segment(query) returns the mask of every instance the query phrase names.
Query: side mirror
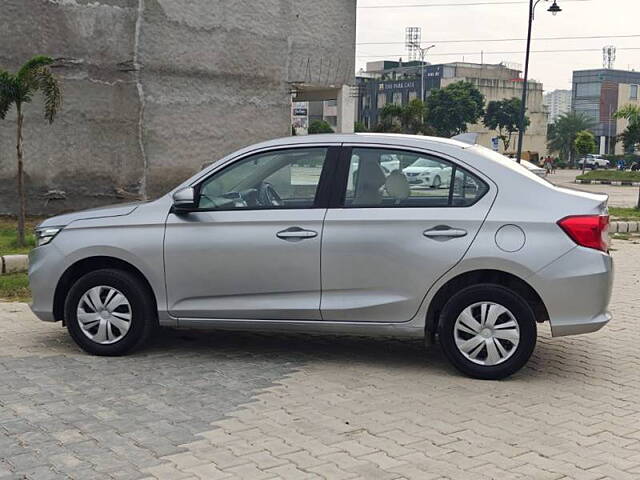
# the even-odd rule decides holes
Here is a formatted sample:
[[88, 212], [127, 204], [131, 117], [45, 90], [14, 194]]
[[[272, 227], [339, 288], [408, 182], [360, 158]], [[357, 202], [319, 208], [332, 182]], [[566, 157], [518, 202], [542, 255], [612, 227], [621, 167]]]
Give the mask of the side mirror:
[[178, 191], [173, 194], [173, 211], [179, 213], [185, 213], [190, 211], [196, 208], [195, 191], [193, 187], [187, 187]]

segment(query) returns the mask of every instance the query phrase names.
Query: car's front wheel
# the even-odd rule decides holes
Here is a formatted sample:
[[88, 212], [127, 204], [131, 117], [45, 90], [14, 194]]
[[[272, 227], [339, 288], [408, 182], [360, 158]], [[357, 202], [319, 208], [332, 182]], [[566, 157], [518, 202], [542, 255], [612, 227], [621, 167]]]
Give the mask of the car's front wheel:
[[66, 298], [64, 312], [66, 325], [72, 338], [82, 349], [91, 354], [109, 356], [122, 355], [142, 345], [154, 329], [157, 315], [147, 288], [136, 276], [126, 271], [114, 269], [100, 269], [86, 274], [78, 279], [70, 289]]
[[440, 343], [445, 354], [456, 368], [471, 377], [483, 379], [500, 379], [515, 373], [527, 363], [535, 348], [537, 333], [535, 316], [531, 308], [523, 298], [515, 292], [499, 285], [489, 284], [480, 284], [463, 289], [451, 297], [442, 310], [438, 329]]

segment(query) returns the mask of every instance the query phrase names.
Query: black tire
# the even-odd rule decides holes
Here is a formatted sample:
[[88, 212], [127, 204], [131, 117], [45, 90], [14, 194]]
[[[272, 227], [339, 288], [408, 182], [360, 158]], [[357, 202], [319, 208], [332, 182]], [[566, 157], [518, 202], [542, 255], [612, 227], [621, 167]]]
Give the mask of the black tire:
[[438, 189], [440, 188], [442, 183], [439, 175], [437, 175], [434, 179], [432, 184], [432, 188], [434, 189]]
[[[156, 328], [157, 324], [157, 312], [147, 286], [134, 275], [126, 271], [115, 269], [100, 269], [86, 274], [79, 278], [70, 289], [65, 302], [64, 311], [65, 322], [70, 335], [79, 347], [91, 354], [103, 356], [117, 356], [122, 355], [142, 346]], [[83, 295], [92, 288], [98, 286], [105, 286], [114, 288], [123, 294], [127, 299], [130, 305], [131, 314], [130, 327], [122, 338], [111, 344], [103, 344], [93, 341], [82, 331], [77, 316], [78, 306]]]
[[[494, 380], [505, 378], [521, 369], [528, 361], [534, 350], [537, 338], [537, 329], [535, 315], [528, 303], [519, 295], [513, 291], [503, 286], [492, 284], [477, 284], [463, 289], [451, 297], [442, 310], [438, 328], [439, 342], [446, 356], [457, 369], [468, 376], [479, 379]], [[504, 361], [495, 365], [480, 365], [465, 357], [456, 344], [455, 324], [459, 316], [466, 308], [480, 302], [491, 302], [501, 305], [510, 311], [518, 325], [519, 331], [519, 341], [512, 354]]]

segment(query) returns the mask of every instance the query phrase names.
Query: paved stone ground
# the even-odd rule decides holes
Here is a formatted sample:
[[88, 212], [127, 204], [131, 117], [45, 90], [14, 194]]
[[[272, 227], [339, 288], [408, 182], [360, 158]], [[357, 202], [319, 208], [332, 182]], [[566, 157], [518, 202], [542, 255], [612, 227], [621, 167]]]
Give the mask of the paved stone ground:
[[637, 204], [638, 194], [638, 187], [628, 186], [598, 185], [581, 185], [574, 182], [576, 176], [582, 173], [578, 170], [557, 170], [556, 173], [552, 174], [547, 177], [549, 181], [559, 186], [590, 192], [599, 193], [604, 193], [609, 195], [609, 206], [620, 207], [633, 207]]
[[419, 342], [398, 340], [166, 331], [145, 351], [126, 358], [99, 358], [81, 354], [60, 326], [38, 322], [23, 304], [0, 304], [0, 479], [128, 479], [306, 478], [419, 479], [639, 479], [640, 471], [640, 315], [636, 306], [640, 297], [640, 245], [619, 241], [615, 242], [617, 277], [613, 304], [614, 322], [603, 331], [582, 337], [551, 339], [546, 325], [541, 328], [538, 346], [529, 366], [509, 380], [487, 383], [464, 378], [449, 366], [436, 346], [425, 353]]

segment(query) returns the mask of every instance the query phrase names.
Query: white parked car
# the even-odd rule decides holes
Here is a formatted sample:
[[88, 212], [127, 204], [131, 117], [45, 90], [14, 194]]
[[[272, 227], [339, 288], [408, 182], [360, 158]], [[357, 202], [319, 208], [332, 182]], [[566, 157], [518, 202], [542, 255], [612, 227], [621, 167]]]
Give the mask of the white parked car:
[[[610, 168], [610, 161], [606, 159], [599, 155], [593, 154], [589, 154], [586, 158], [586, 166], [593, 169], [598, 168]], [[577, 163], [581, 168], [584, 162], [584, 159], [580, 159]]]
[[423, 158], [419, 158], [408, 167], [402, 170], [411, 185], [421, 185], [437, 189], [443, 185], [449, 185], [451, 177], [451, 168], [431, 159]]

